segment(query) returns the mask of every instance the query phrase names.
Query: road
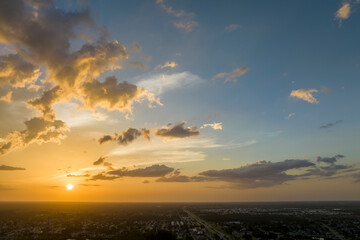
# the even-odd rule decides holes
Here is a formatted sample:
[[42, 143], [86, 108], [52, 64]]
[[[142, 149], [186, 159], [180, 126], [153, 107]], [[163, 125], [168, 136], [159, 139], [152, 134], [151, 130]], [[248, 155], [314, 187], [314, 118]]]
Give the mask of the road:
[[231, 237], [221, 232], [215, 228], [210, 224], [205, 221], [194, 214], [188, 210], [184, 208], [184, 212], [186, 212], [190, 218], [197, 222], [205, 227], [205, 229], [214, 235], [217, 235], [220, 239], [231, 240]]

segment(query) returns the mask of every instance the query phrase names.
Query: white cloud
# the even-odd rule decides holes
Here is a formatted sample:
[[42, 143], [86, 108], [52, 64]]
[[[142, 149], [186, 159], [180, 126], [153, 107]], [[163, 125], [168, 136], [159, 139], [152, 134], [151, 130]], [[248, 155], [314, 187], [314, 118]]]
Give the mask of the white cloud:
[[123, 166], [153, 164], [171, 162], [185, 162], [200, 161], [204, 160], [207, 155], [202, 151], [206, 149], [217, 148], [224, 146], [216, 143], [210, 138], [194, 138], [188, 139], [180, 139], [177, 141], [163, 141], [160, 139], [153, 139], [150, 144], [147, 144], [136, 142], [126, 147], [117, 147], [107, 155], [111, 157], [119, 165]]
[[144, 77], [137, 82], [137, 86], [148, 90], [148, 91], [157, 95], [163, 94], [165, 92], [181, 88], [189, 87], [199, 83], [203, 82], [203, 79], [196, 75], [189, 72], [180, 72], [182, 73], [166, 74], [159, 74], [151, 75]]
[[291, 113], [286, 117], [289, 119], [295, 115], [295, 113]]
[[200, 127], [201, 129], [206, 127], [210, 127], [214, 129], [215, 130], [222, 130], [222, 122], [216, 123], [215, 122], [211, 124], [205, 124], [201, 127]]

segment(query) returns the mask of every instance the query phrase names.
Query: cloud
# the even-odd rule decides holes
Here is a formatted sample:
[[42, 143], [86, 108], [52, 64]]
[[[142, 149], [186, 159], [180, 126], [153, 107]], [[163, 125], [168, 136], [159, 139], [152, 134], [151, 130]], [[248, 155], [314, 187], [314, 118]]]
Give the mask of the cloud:
[[139, 168], [130, 170], [130, 169], [124, 167], [119, 169], [109, 171], [105, 173], [101, 173], [93, 176], [88, 180], [113, 180], [118, 178], [127, 177], [162, 177], [174, 171], [174, 168], [168, 167], [165, 165], [161, 165], [157, 164], [147, 167], [143, 168]]
[[135, 42], [134, 43], [130, 48], [130, 51], [137, 52], [141, 52], [142, 50], [141, 45], [140, 47], [139, 43]]
[[185, 128], [184, 125], [187, 123], [185, 122], [178, 122], [180, 123], [173, 124], [169, 124], [168, 126], [157, 129], [156, 130], [155, 135], [161, 137], [170, 138], [181, 138], [197, 136], [199, 135], [199, 131], [197, 127], [193, 127], [195, 126]]
[[104, 136], [98, 139], [99, 144], [104, 144], [102, 143], [108, 142], [113, 140], [113, 137], [109, 135], [104, 135]]
[[123, 131], [121, 135], [120, 134], [117, 140], [117, 142], [121, 145], [126, 145], [130, 143], [140, 136], [144, 136], [145, 139], [150, 140], [150, 131], [146, 129], [136, 130], [138, 129], [130, 128], [130, 126], [127, 130]]
[[338, 155], [331, 157], [322, 157], [318, 156], [317, 158], [317, 162], [321, 162], [331, 164], [335, 164], [333, 163], [337, 162], [337, 160], [346, 157], [343, 155], [338, 154]]
[[337, 121], [332, 123], [328, 123], [324, 125], [320, 126], [320, 128], [324, 129], [332, 127], [342, 122], [344, 120], [339, 120]]
[[139, 168], [131, 170], [125, 168], [114, 170], [107, 172], [107, 174], [111, 175], [115, 175], [119, 177], [161, 177], [166, 175], [174, 171], [174, 168], [168, 167], [165, 165], [163, 165], [156, 164], [151, 166], [143, 168]]
[[167, 6], [164, 2], [166, 2], [163, 0], [157, 0], [156, 3], [157, 4], [169, 14], [177, 18], [178, 20], [174, 22], [173, 23], [174, 26], [178, 28], [183, 30], [188, 33], [192, 31], [193, 29], [199, 25], [198, 22], [197, 22], [192, 19], [196, 16], [192, 13], [190, 13], [183, 11], [185, 10], [174, 10], [171, 6]]
[[290, 97], [298, 98], [310, 103], [319, 103], [316, 98], [311, 94], [314, 92], [318, 92], [318, 90], [314, 89], [300, 89], [296, 90], [292, 90]]
[[1, 165], [0, 167], [0, 171], [4, 170], [5, 171], [10, 171], [21, 170], [25, 170], [25, 168], [18, 167], [14, 167], [5, 165]]
[[2, 101], [10, 103], [11, 101], [13, 92], [11, 91], [10, 90], [7, 94], [0, 97], [0, 101]]
[[[0, 56], [0, 84], [8, 83], [15, 87], [24, 87], [26, 84], [30, 84], [37, 80], [40, 74], [40, 68], [25, 60], [21, 55], [17, 54], [10, 54], [6, 55]], [[1, 35], [1, 30], [0, 33]], [[1, 43], [1, 38], [0, 41]]]
[[93, 161], [93, 165], [100, 165], [104, 164], [104, 163], [107, 158], [107, 156], [102, 156], [104, 157], [101, 157], [97, 160], [94, 162]]
[[205, 138], [199, 137], [197, 138], [180, 138], [175, 141], [164, 141], [159, 138], [153, 138], [151, 144], [144, 144], [140, 142], [136, 142], [126, 147], [120, 147], [107, 154], [124, 165], [130, 165], [134, 164], [139, 165], [162, 163], [177, 163], [182, 162], [203, 161], [207, 156], [203, 150], [205, 149], [220, 148], [224, 145], [216, 144], [212, 138]]
[[145, 63], [136, 61], [131, 61], [133, 62], [129, 62], [129, 65], [134, 68], [140, 68], [138, 69], [144, 70], [148, 69], [148, 67]]
[[68, 174], [65, 176], [70, 177], [90, 177], [90, 175], [88, 174], [72, 175], [74, 174]]
[[347, 165], [339, 165], [335, 163], [346, 156], [339, 154], [332, 157], [322, 157], [318, 156], [317, 158], [317, 162], [320, 163], [324, 163], [327, 165], [318, 165], [311, 169], [308, 169], [306, 174], [302, 175], [305, 176], [315, 176], [326, 177], [328, 178], [333, 176], [339, 173], [344, 172], [354, 171], [354, 170], [353, 166]]
[[159, 69], [170, 68], [174, 68], [179, 65], [173, 61], [171, 62], [167, 61], [169, 62], [165, 62], [164, 64], [160, 64], [155, 67], [155, 69]]
[[205, 124], [199, 128], [201, 128], [201, 129], [206, 127], [210, 127], [214, 129], [215, 130], [222, 130], [222, 122], [216, 123], [215, 122], [211, 124]]
[[286, 117], [289, 119], [295, 115], [295, 113], [291, 113]]
[[[155, 102], [160, 104], [159, 100], [145, 90], [127, 82], [118, 83], [114, 77], [109, 77], [102, 82], [96, 79], [103, 73], [107, 71], [122, 68], [122, 64], [128, 57], [128, 52], [124, 45], [115, 40], [109, 40], [109, 34], [106, 28], [97, 28], [92, 18], [88, 8], [65, 10], [60, 8], [52, 1], [29, 1], [15, 0], [8, 2], [0, 2], [0, 44], [4, 44], [16, 54], [8, 54], [0, 57], [0, 83], [10, 84], [14, 87], [24, 86], [29, 90], [40, 75], [40, 69], [44, 69], [44, 80], [36, 82], [36, 86], [48, 89], [41, 96], [28, 101], [28, 105], [38, 110], [43, 116], [33, 118], [32, 122], [37, 122], [44, 127], [37, 126], [40, 130], [32, 129], [21, 132], [9, 133], [5, 140], [0, 141], [0, 148], [1, 154], [15, 146], [25, 146], [29, 142], [44, 142], [48, 139], [58, 139], [63, 135], [64, 123], [56, 119], [53, 106], [57, 103], [74, 99], [82, 102], [82, 107], [96, 111], [97, 106], [110, 110], [115, 110], [132, 112], [132, 104], [147, 99], [151, 104]], [[98, 40], [90, 40], [80, 44], [79, 48], [75, 48], [79, 44], [73, 45], [72, 41], [90, 38], [91, 29]], [[140, 46], [134, 43], [134, 50], [139, 52]]]
[[224, 161], [228, 161], [232, 159], [225, 157], [223, 159]]
[[92, 176], [90, 177], [92, 178], [87, 179], [90, 181], [105, 180], [111, 181], [116, 179], [120, 177], [114, 176], [109, 176], [102, 174], [104, 173], [100, 173]]
[[236, 83], [237, 81], [236, 77], [237, 78], [238, 78], [243, 75], [248, 71], [248, 68], [246, 67], [240, 67], [235, 69], [231, 72], [229, 73], [223, 72], [225, 73], [220, 73], [216, 75], [212, 78], [214, 80], [222, 78], [224, 78], [224, 82], [234, 81], [232, 82]]
[[218, 170], [210, 170], [198, 173], [201, 176], [206, 177], [212, 180], [220, 181], [229, 182], [235, 185], [240, 188], [247, 188], [268, 187], [281, 184], [287, 181], [296, 179], [298, 177], [295, 175], [291, 175], [286, 173], [286, 171], [291, 170], [305, 168], [316, 165], [307, 160], [290, 159], [275, 163], [268, 161], [259, 161], [255, 163], [242, 166], [238, 168]]
[[192, 87], [197, 84], [205, 81], [199, 77], [189, 72], [180, 72], [182, 73], [166, 74], [157, 74], [148, 76], [143, 78], [137, 82], [138, 86], [146, 89], [150, 92], [156, 95], [160, 95], [166, 92], [181, 88], [188, 88]]
[[359, 183], [360, 183], [360, 172], [352, 174], [353, 179], [354, 177], [354, 182]]
[[224, 30], [227, 34], [228, 33], [232, 32], [236, 30], [242, 26], [238, 24], [231, 24], [227, 26], [224, 28]]
[[122, 133], [121, 134], [115, 133], [115, 136], [105, 135], [99, 139], [98, 140], [99, 143], [101, 144], [105, 142], [113, 141], [117, 141], [118, 144], [123, 145], [127, 145], [132, 142], [139, 137], [142, 136], [147, 140], [150, 141], [150, 130], [144, 128], [139, 130], [134, 128], [128, 127], [126, 130], [122, 131]]
[[18, 131], [9, 132], [5, 138], [0, 138], [0, 154], [4, 154], [9, 151], [13, 149], [26, 147], [28, 145], [32, 143], [37, 143], [39, 144], [49, 142], [58, 142], [65, 137], [65, 133], [68, 129], [64, 121], [58, 120], [47, 120], [41, 117], [36, 117], [31, 119], [24, 122], [26, 129], [20, 132]]
[[132, 113], [132, 105], [135, 101], [140, 102], [146, 98], [150, 103], [156, 103], [161, 105], [158, 99], [156, 99], [152, 93], [148, 93], [145, 89], [139, 88], [135, 85], [127, 82], [117, 83], [116, 77], [108, 77], [104, 82], [100, 82], [96, 80], [88, 83], [85, 83], [82, 88], [84, 93], [83, 100], [85, 108], [95, 109], [96, 106], [99, 106], [109, 110], [113, 110], [126, 111]]
[[350, 3], [344, 2], [343, 2], [342, 6], [337, 11], [335, 15], [335, 19], [339, 20], [341, 23], [341, 21], [349, 18], [351, 12], [351, 8]]

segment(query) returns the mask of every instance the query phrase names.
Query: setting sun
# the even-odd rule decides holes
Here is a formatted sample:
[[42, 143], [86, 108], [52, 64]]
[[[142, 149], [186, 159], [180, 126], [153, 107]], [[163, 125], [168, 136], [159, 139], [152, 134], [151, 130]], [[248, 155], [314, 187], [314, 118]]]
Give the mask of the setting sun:
[[73, 190], [74, 186], [75, 185], [69, 184], [67, 185], [66, 186], [67, 190]]

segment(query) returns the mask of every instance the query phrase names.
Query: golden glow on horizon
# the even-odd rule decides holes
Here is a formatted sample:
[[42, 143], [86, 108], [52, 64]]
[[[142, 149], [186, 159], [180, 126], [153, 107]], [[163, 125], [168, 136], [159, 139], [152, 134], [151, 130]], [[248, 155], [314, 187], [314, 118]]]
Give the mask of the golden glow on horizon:
[[71, 191], [72, 189], [73, 191], [74, 185], [70, 184], [69, 184], [67, 185], [66, 186], [67, 190]]

